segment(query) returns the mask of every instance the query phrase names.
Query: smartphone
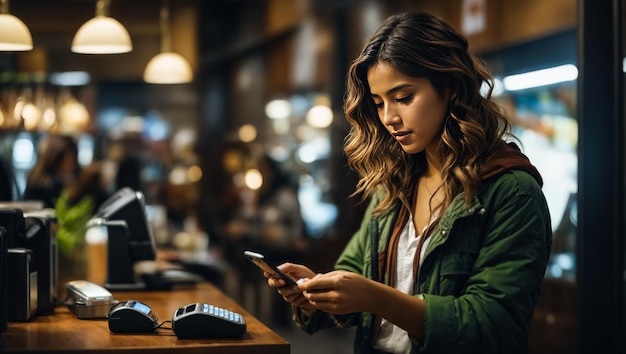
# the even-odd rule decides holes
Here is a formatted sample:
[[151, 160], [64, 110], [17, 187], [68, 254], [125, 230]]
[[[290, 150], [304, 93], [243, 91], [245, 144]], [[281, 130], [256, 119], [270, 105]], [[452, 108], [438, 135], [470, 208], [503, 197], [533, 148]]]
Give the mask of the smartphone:
[[265, 257], [261, 254], [256, 252], [250, 251], [244, 251], [244, 255], [252, 262], [256, 265], [262, 270], [273, 275], [273, 276], [277, 278], [281, 278], [289, 285], [296, 285], [296, 281], [287, 274], [283, 272], [275, 266], [270, 264], [265, 261]]

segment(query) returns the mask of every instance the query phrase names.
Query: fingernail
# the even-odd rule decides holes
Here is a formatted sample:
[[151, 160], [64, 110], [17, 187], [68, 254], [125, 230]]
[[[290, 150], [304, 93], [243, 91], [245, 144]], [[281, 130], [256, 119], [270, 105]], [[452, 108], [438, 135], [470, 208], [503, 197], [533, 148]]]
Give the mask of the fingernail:
[[305, 278], [299, 278], [301, 279], [297, 280], [297, 284], [300, 284], [304, 282], [305, 280]]

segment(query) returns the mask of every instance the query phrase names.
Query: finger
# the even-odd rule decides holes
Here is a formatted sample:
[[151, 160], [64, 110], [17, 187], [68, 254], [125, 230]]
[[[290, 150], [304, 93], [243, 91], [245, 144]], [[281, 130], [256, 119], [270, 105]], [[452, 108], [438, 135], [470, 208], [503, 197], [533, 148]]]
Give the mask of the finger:
[[295, 286], [282, 286], [284, 287], [277, 288], [278, 293], [285, 297], [295, 295], [300, 295], [302, 292]]
[[314, 308], [309, 302], [302, 294], [290, 294], [292, 295], [283, 296], [283, 299], [287, 302], [292, 304], [298, 307], [309, 310], [314, 309]]
[[292, 295], [284, 296], [283, 297], [285, 300], [286, 301], [291, 303], [298, 304], [305, 302], [307, 302], [309, 301], [300, 294], [290, 294]]
[[309, 291], [322, 290], [331, 289], [334, 285], [334, 280], [331, 279], [324, 274], [317, 274], [317, 275], [298, 284], [300, 289], [304, 291]]
[[268, 278], [267, 282], [270, 287], [276, 288], [280, 288], [285, 286], [286, 285], [285, 281], [279, 278], [275, 278], [269, 277]]
[[277, 268], [284, 272], [297, 272], [302, 266], [300, 265], [288, 262], [285, 262], [285, 263], [278, 265]]
[[297, 300], [299, 301], [294, 302], [294, 306], [295, 305], [300, 308], [307, 310], [311, 310], [316, 309], [310, 302], [303, 298], [301, 298]]
[[337, 297], [335, 292], [330, 291], [326, 290], [315, 290], [311, 291], [306, 291], [301, 294], [309, 301], [313, 303], [318, 303], [316, 304], [327, 302], [331, 302]]
[[312, 295], [313, 297], [313, 292], [308, 290], [302, 292], [304, 297], [305, 297], [309, 300], [311, 300]]
[[301, 292], [303, 291], [303, 287], [301, 287], [301, 283], [302, 284], [310, 279], [308, 278], [301, 278], [296, 281], [296, 286], [297, 286], [299, 291]]
[[296, 306], [301, 308], [310, 310], [311, 309], [315, 309], [315, 307], [301, 294], [294, 295], [291, 297], [289, 297], [291, 303], [292, 303]]
[[316, 274], [307, 267], [302, 265], [287, 262], [278, 266], [279, 269], [284, 272], [291, 275], [296, 279], [307, 277], [312, 277]]
[[308, 285], [304, 286], [300, 285], [298, 287], [301, 292], [311, 294], [318, 294], [327, 293], [333, 290], [333, 289], [327, 287], [319, 286], [314, 286]]

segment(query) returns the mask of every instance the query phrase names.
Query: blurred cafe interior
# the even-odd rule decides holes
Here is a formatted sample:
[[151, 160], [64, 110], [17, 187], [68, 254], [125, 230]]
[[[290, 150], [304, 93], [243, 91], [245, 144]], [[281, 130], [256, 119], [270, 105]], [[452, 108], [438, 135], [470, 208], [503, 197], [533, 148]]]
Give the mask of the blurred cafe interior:
[[[363, 0], [0, 0], [0, 152], [3, 180], [0, 209], [21, 209], [25, 214], [51, 207], [58, 222], [58, 292], [63, 292], [66, 281], [83, 278], [103, 285], [107, 258], [98, 253], [102, 240], [86, 223], [107, 198], [126, 187], [141, 192], [157, 249], [156, 261], [141, 263], [149, 273], [179, 268], [215, 285], [245, 309], [291, 342], [292, 353], [305, 353], [292, 329], [290, 308], [267, 285], [258, 270], [241, 254], [244, 249], [258, 250], [272, 260], [302, 262], [319, 271], [328, 270], [358, 225], [364, 207], [351, 197], [357, 178], [347, 166], [341, 147], [348, 128], [342, 110], [346, 69], [368, 36], [387, 15], [406, 10], [422, 10], [439, 16], [467, 35], [471, 48], [488, 64], [496, 79], [496, 95], [509, 113], [524, 151], [542, 174], [554, 231], [554, 247], [530, 330], [530, 353], [626, 353], [626, 296], [625, 292], [626, 252], [626, 132], [624, 102], [625, 0]], [[67, 203], [61, 206], [27, 190], [31, 174], [54, 148], [54, 136], [71, 136], [77, 148], [73, 181], [59, 190], [71, 201], [90, 195], [92, 203], [74, 214]], [[2, 17], [10, 14], [23, 23], [27, 44], [5, 47], [5, 36], [18, 30], [4, 28]], [[99, 16], [111, 17], [121, 28], [87, 30], [87, 23]], [[331, 338], [350, 347], [352, 338], [345, 334]], [[112, 44], [112, 49], [88, 46], [99, 39]]]

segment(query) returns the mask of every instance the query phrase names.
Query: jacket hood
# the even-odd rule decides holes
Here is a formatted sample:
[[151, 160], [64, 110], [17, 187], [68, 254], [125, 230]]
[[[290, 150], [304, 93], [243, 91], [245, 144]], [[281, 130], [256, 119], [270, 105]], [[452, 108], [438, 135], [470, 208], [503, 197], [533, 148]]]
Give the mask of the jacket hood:
[[485, 180], [501, 174], [510, 169], [516, 169], [525, 171], [531, 175], [541, 187], [543, 185], [543, 181], [541, 175], [534, 165], [531, 164], [530, 161], [526, 155], [522, 153], [518, 145], [513, 142], [502, 142], [496, 146], [491, 150], [487, 159], [481, 167], [481, 171], [482, 179]]

